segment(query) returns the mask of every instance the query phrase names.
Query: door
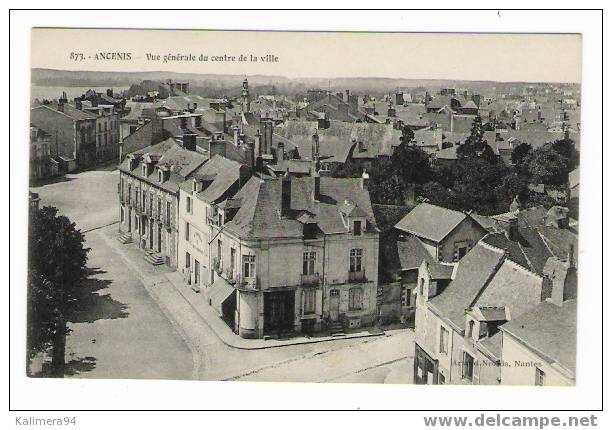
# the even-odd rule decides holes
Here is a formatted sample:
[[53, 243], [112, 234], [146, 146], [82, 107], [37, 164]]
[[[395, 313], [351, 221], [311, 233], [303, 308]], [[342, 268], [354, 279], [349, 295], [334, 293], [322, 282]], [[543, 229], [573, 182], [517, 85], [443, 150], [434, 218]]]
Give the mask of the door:
[[340, 292], [338, 289], [331, 289], [330, 292], [329, 311], [330, 321], [334, 322], [338, 321], [339, 316]]
[[197, 287], [199, 285], [200, 277], [200, 264], [198, 260], [196, 258], [194, 266], [194, 283]]

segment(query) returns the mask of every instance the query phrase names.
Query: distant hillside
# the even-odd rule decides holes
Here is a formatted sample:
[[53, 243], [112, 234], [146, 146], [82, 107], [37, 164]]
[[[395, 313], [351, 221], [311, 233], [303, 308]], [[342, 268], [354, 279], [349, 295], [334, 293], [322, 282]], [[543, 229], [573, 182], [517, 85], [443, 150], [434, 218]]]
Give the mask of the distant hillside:
[[[292, 79], [281, 76], [249, 75], [248, 79], [253, 95], [266, 94], [273, 90], [280, 94], [293, 95], [301, 95], [311, 88], [323, 88], [336, 92], [348, 90], [361, 94], [380, 95], [399, 89], [455, 87], [485, 93], [496, 87], [496, 92], [515, 89], [529, 83], [508, 83], [481, 81], [411, 79], [398, 79], [379, 77], [357, 78], [298, 78]], [[238, 96], [244, 75], [206, 74], [178, 73], [161, 71], [147, 72], [117, 72], [71, 71], [34, 68], [31, 74], [31, 83], [38, 86], [91, 87], [128, 87], [146, 80], [163, 82], [169, 79], [180, 81], [189, 81], [193, 93], [209, 96]]]

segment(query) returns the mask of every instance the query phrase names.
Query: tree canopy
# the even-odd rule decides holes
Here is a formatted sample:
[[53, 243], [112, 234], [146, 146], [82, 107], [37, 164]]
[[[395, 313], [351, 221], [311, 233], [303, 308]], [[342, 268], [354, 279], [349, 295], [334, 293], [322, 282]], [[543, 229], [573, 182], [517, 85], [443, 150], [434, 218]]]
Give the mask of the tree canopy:
[[89, 249], [84, 247], [84, 236], [67, 217], [58, 215], [55, 207], [46, 206], [39, 210], [31, 211], [30, 216], [28, 250], [29, 263], [28, 284], [28, 327], [27, 340], [28, 360], [39, 352], [53, 348], [53, 367], [63, 366], [66, 329], [66, 318], [78, 303], [81, 284], [87, 277], [86, 266]]

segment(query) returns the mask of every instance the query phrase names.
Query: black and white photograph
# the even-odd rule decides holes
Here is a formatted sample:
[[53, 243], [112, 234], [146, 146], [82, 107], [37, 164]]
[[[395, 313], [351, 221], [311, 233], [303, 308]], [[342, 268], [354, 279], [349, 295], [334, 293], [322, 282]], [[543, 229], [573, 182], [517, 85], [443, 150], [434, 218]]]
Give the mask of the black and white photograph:
[[[170, 53], [74, 51], [66, 61], [107, 64], [113, 71], [62, 70], [35, 66], [31, 71], [27, 372], [31, 377], [175, 379], [410, 384], [575, 385], [581, 118], [580, 35], [273, 34], [269, 36], [287, 44], [302, 36], [313, 50], [332, 39], [350, 48], [378, 43], [439, 45], [463, 39], [465, 44], [490, 48], [535, 41], [547, 54], [543, 66], [562, 48], [566, 56], [543, 81], [466, 80], [458, 69], [456, 79], [382, 79], [374, 76], [295, 78], [254, 73], [234, 74], [198, 73], [194, 70], [218, 63], [245, 69], [280, 64], [286, 54], [199, 52], [188, 45]], [[122, 38], [121, 30], [32, 29], [33, 62], [64, 38]], [[210, 32], [205, 40], [258, 37], [249, 33]], [[133, 61], [165, 65], [167, 72], [134, 71]], [[173, 31], [129, 32], [133, 36], [174, 38]]]
[[[592, 34], [567, 11], [371, 11], [335, 12], [309, 11], [124, 11], [87, 16], [78, 11], [40, 13], [24, 23], [15, 53], [23, 61], [11, 64], [11, 175], [10, 372], [19, 410], [67, 411], [53, 426], [84, 424], [68, 410], [188, 411], [193, 410], [394, 410], [482, 412], [482, 421], [446, 421], [431, 414], [417, 427], [515, 426], [493, 411], [576, 409], [595, 402], [603, 380], [600, 338], [603, 309], [601, 219], [602, 109], [592, 60], [597, 53]], [[577, 413], [559, 425], [596, 427], [595, 417]], [[23, 413], [15, 426], [41, 426]], [[152, 428], [183, 427], [178, 422], [158, 421]], [[17, 225], [14, 201], [23, 203]], [[537, 421], [539, 429], [555, 424]]]

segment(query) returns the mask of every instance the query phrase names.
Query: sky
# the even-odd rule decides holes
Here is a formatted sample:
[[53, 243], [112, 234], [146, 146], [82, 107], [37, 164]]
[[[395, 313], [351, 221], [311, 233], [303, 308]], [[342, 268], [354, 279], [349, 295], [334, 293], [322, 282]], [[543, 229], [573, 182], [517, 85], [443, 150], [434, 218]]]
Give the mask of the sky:
[[[581, 82], [581, 36], [576, 34], [490, 34], [423, 33], [293, 32], [176, 30], [72, 29], [46, 29], [34, 28], [32, 32], [31, 67], [67, 70], [115, 71], [168, 71], [205, 74], [272, 75], [292, 78], [379, 77], [417, 79], [488, 80], [506, 82], [516, 81], [533, 82]], [[195, 61], [177, 61], [163, 62], [164, 55], [192, 55]], [[96, 59], [96, 53], [130, 53], [128, 61], [125, 55], [110, 59]], [[235, 61], [212, 61], [221, 56], [233, 56]], [[277, 57], [277, 61], [270, 62], [262, 61], [266, 55]], [[146, 54], [159, 55], [159, 60], [148, 59]], [[238, 61], [242, 54], [248, 61]], [[258, 62], [250, 61], [252, 57], [258, 57]]]

